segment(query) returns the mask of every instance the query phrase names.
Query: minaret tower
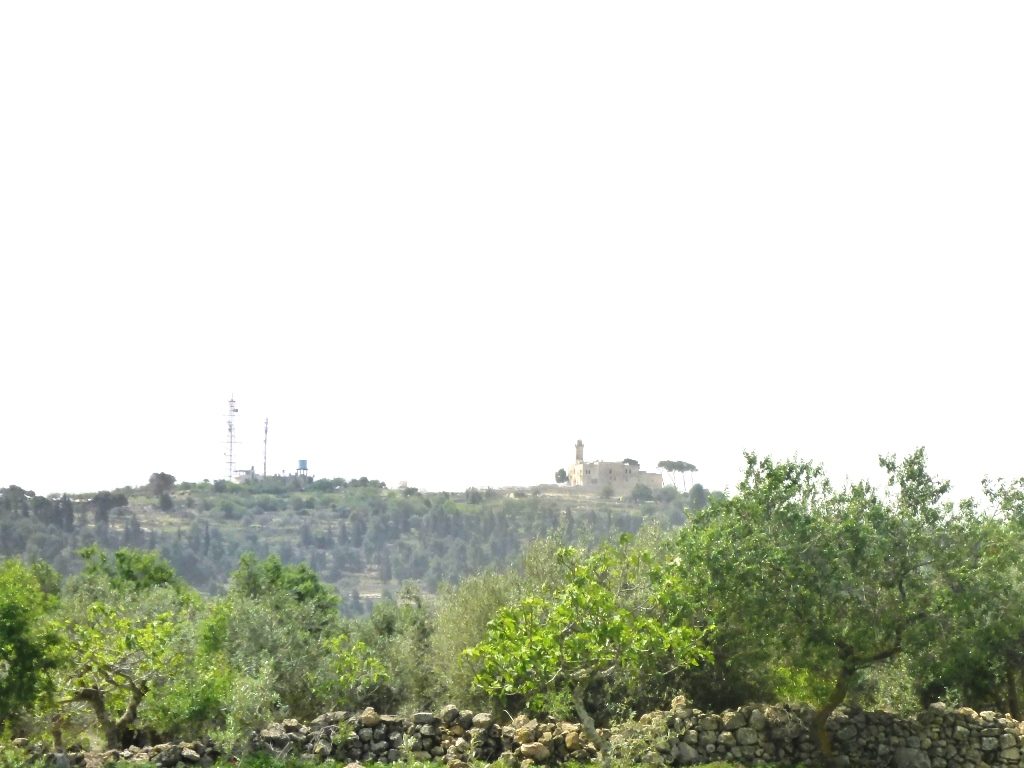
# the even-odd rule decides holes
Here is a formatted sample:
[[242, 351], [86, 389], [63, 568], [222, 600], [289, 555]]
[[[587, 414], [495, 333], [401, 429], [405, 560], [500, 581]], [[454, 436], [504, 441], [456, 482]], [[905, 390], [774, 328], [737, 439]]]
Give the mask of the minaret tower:
[[576, 463], [583, 463], [583, 450], [584, 446], [582, 440], [578, 440], [575, 447], [576, 449]]

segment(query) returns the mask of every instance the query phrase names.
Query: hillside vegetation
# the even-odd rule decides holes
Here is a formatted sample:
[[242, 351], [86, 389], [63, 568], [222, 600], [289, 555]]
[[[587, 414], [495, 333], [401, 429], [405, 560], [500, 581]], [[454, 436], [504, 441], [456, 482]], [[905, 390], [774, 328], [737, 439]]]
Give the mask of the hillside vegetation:
[[[0, 564], [0, 727], [57, 741], [86, 737], [113, 746], [143, 739], [193, 738], [210, 733], [223, 745], [243, 745], [254, 727], [268, 722], [372, 705], [383, 712], [437, 710], [444, 704], [574, 718], [600, 747], [598, 726], [664, 707], [680, 692], [700, 708], [718, 710], [750, 702], [809, 701], [816, 709], [809, 724], [823, 756], [833, 752], [827, 719], [843, 703], [899, 711], [938, 701], [1021, 715], [1024, 622], [1024, 480], [988, 484], [986, 499], [953, 504], [946, 500], [948, 484], [930, 475], [921, 449], [903, 459], [881, 458], [889, 482], [881, 489], [862, 483], [835, 489], [817, 465], [752, 456], [736, 493], [687, 512], [678, 496], [632, 507], [626, 502], [576, 501], [596, 508], [573, 511], [570, 498], [429, 497], [359, 482], [349, 488], [308, 488], [285, 497], [263, 489], [226, 489], [149, 487], [149, 501], [121, 504], [135, 516], [153, 506], [170, 522], [180, 515], [218, 513], [244, 544], [256, 510], [276, 499], [310, 499], [310, 505], [261, 511], [271, 543], [287, 523], [308, 526], [310, 547], [325, 554], [324, 572], [334, 567], [342, 521], [352, 552], [372, 538], [392, 553], [418, 551], [421, 540], [454, 541], [455, 563], [467, 565], [485, 545], [509, 558], [522, 549], [514, 567], [480, 571], [430, 596], [412, 582], [359, 617], [343, 617], [337, 591], [310, 566], [260, 552], [241, 555], [217, 595], [201, 595], [176, 569], [174, 545], [207, 528], [193, 517], [182, 533], [141, 533], [169, 537], [173, 561], [150, 549], [84, 547], [63, 577], [43, 561], [19, 555]], [[48, 506], [22, 497], [4, 516], [12, 530], [50, 510], [49, 526], [69, 537], [81, 534], [75, 506], [96, 503], [55, 498]], [[637, 531], [600, 544], [581, 532]], [[74, 524], [61, 527], [70, 503]], [[317, 548], [317, 535], [334, 544]]]
[[16, 486], [0, 489], [0, 556], [49, 562], [62, 576], [80, 571], [79, 549], [93, 544], [110, 553], [121, 546], [158, 551], [188, 583], [207, 595], [223, 591], [243, 552], [263, 558], [274, 553], [286, 564], [305, 562], [343, 597], [346, 612], [356, 614], [366, 610], [365, 597], [376, 599], [410, 581], [431, 594], [443, 583], [456, 583], [465, 575], [491, 568], [507, 568], [517, 560], [530, 540], [555, 535], [567, 544], [594, 543], [637, 531], [646, 520], [678, 527], [686, 518], [686, 509], [703, 507], [709, 495], [698, 485], [685, 494], [667, 486], [645, 501], [574, 495], [556, 486], [517, 492], [471, 489], [458, 493], [421, 493], [415, 489], [390, 490], [375, 480], [275, 478], [248, 483], [177, 483], [172, 475], [155, 472], [145, 486], [89, 494], [40, 496]]

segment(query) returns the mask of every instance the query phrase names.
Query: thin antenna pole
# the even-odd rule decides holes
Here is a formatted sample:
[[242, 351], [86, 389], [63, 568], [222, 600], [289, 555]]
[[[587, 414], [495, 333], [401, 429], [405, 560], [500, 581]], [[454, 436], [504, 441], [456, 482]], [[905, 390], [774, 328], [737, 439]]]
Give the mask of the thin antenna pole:
[[229, 403], [228, 414], [228, 442], [227, 465], [228, 473], [227, 478], [229, 481], [234, 479], [234, 464], [233, 451], [235, 440], [235, 415], [238, 411], [235, 400], [232, 393]]
[[263, 468], [263, 479], [267, 479], [267, 445], [269, 421], [269, 418], [265, 418], [264, 433], [264, 445]]

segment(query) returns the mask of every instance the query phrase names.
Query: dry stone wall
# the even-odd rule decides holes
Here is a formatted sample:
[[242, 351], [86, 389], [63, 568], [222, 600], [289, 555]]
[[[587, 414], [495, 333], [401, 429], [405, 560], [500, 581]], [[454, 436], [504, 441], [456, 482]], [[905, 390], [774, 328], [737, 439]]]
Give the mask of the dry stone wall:
[[[620, 725], [612, 734], [613, 750], [622, 757], [656, 765], [693, 765], [722, 759], [748, 765], [770, 763], [785, 766], [822, 763], [810, 727], [813, 709], [789, 705], [747, 706], [719, 713], [705, 713], [677, 699], [670, 711], [645, 714], [637, 722]], [[1021, 743], [1024, 724], [993, 712], [976, 712], [970, 709], [949, 709], [937, 703], [911, 719], [882, 712], [839, 709], [826, 724], [833, 743], [834, 764], [853, 768], [887, 766], [898, 768], [1008, 768], [1022, 765]]]
[[[292, 719], [270, 725], [253, 733], [247, 749], [287, 757], [305, 757], [312, 762], [359, 763], [394, 763], [409, 760], [436, 761], [450, 768], [466, 768], [471, 761], [502, 762], [511, 768], [591, 762], [598, 752], [577, 723], [519, 717], [500, 723], [491, 713], [467, 711], [450, 705], [437, 712], [418, 712], [407, 717], [379, 714], [371, 708], [358, 713], [331, 712], [305, 724]], [[747, 706], [719, 713], [701, 712], [679, 697], [668, 711], [654, 712], [602, 732], [616, 759], [654, 766], [695, 765], [724, 759], [746, 765], [812, 765], [820, 762], [810, 730], [811, 708], [785, 705]], [[938, 703], [911, 719], [886, 713], [839, 709], [828, 722], [838, 766], [860, 767], [927, 768], [1005, 768], [1021, 766], [1024, 725], [1008, 717], [989, 712], [947, 708]], [[97, 753], [63, 752], [44, 755], [50, 768], [94, 768], [117, 761], [154, 764], [164, 768], [212, 764], [220, 755], [210, 741], [196, 741]]]

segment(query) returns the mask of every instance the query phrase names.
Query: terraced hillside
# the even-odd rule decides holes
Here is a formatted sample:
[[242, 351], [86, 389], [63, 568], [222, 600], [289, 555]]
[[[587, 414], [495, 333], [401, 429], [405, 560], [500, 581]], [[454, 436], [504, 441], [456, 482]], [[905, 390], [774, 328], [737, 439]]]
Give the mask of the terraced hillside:
[[307, 562], [344, 597], [345, 611], [358, 614], [370, 601], [410, 580], [432, 593], [444, 582], [456, 582], [464, 575], [491, 568], [505, 568], [515, 561], [527, 541], [555, 534], [571, 544], [595, 542], [638, 530], [645, 520], [655, 520], [669, 527], [683, 524], [688, 508], [705, 504], [707, 495], [699, 485], [686, 494], [671, 488], [623, 499], [577, 495], [558, 485], [516, 490], [470, 489], [460, 492], [425, 493], [413, 488], [391, 489], [373, 480], [271, 478], [245, 484], [176, 482], [171, 475], [156, 472], [145, 486], [89, 494], [41, 496], [14, 486], [0, 490], [0, 555], [46, 560], [64, 574], [80, 568], [77, 549], [94, 543], [108, 550], [125, 546], [158, 549], [188, 581], [206, 593], [220, 592], [242, 553], [277, 554], [285, 562]]

